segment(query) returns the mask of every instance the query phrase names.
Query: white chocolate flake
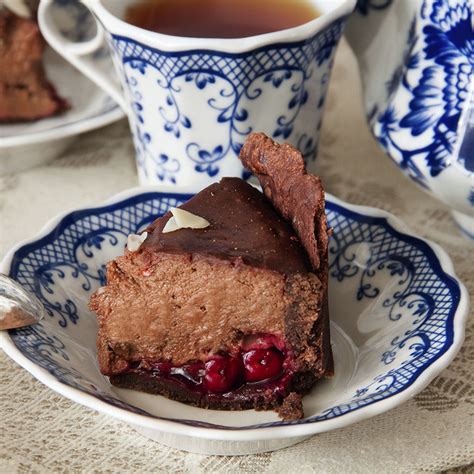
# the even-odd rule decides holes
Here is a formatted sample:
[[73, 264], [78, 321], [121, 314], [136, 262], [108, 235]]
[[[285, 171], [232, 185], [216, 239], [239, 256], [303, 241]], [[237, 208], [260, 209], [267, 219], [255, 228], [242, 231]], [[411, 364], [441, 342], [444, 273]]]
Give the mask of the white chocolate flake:
[[168, 221], [162, 231], [162, 233], [167, 233], [175, 231], [184, 228], [198, 229], [202, 229], [210, 226], [210, 223], [204, 218], [191, 213], [182, 209], [176, 208], [171, 208], [170, 210], [173, 216]]
[[180, 228], [176, 222], [175, 218], [172, 216], [167, 222], [164, 227], [162, 231], [162, 233], [167, 233], [175, 231], [180, 229]]
[[148, 235], [148, 232], [144, 232], [140, 235], [134, 234], [130, 234], [127, 239], [127, 249], [132, 252], [134, 252], [138, 250], [143, 242], [145, 241]]

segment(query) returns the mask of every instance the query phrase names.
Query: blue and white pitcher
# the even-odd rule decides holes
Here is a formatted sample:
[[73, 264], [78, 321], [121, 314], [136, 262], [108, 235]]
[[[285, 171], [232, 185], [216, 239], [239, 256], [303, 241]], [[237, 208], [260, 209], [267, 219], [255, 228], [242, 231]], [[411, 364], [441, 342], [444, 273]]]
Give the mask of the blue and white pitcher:
[[357, 57], [362, 75], [366, 113], [371, 130], [385, 151], [406, 174], [426, 190], [451, 207], [454, 217], [466, 236], [474, 239], [474, 58], [473, 4], [470, 0], [359, 0], [346, 28], [346, 35]]

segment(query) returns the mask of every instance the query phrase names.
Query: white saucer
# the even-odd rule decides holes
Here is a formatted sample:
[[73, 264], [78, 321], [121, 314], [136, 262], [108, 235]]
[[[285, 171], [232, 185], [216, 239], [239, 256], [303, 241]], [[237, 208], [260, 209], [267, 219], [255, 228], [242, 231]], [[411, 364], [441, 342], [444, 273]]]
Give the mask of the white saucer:
[[189, 192], [177, 193], [175, 188], [138, 188], [123, 192], [102, 206], [78, 210], [52, 219], [37, 236], [19, 244], [9, 252], [0, 266], [0, 271], [15, 279], [41, 299], [48, 314], [40, 324], [16, 330], [0, 332], [0, 347], [13, 359], [51, 389], [76, 402], [129, 423], [140, 433], [168, 446], [202, 454], [240, 455], [274, 450], [294, 444], [314, 434], [346, 426], [394, 408], [417, 394], [452, 361], [462, 344], [469, 303], [468, 291], [456, 277], [449, 257], [438, 245], [412, 235], [397, 218], [379, 209], [350, 205], [327, 194], [326, 207], [329, 225], [335, 230], [329, 248], [329, 301], [333, 350], [335, 361], [335, 377], [319, 382], [303, 400], [306, 419], [282, 422], [275, 413], [249, 410], [235, 412], [200, 409], [161, 397], [115, 387], [99, 372], [96, 347], [97, 321], [88, 304], [91, 293], [104, 284], [105, 263], [122, 253], [128, 234], [137, 232], [160, 215], [190, 198]]

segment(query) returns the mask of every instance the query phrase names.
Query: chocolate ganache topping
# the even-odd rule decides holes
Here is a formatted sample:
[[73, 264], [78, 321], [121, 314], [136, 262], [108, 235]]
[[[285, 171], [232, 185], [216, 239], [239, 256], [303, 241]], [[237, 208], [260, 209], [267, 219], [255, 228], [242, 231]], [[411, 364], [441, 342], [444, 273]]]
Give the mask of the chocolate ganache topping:
[[210, 227], [203, 229], [183, 229], [169, 233], [162, 233], [163, 228], [171, 217], [170, 211], [147, 228], [148, 236], [139, 251], [153, 250], [171, 253], [186, 253], [212, 256], [217, 258], [241, 260], [245, 264], [268, 269], [288, 274], [311, 271], [311, 266], [306, 253], [293, 229], [275, 210], [270, 202], [262, 199], [260, 192], [239, 178], [223, 178], [220, 183], [213, 184], [179, 207], [210, 221]]

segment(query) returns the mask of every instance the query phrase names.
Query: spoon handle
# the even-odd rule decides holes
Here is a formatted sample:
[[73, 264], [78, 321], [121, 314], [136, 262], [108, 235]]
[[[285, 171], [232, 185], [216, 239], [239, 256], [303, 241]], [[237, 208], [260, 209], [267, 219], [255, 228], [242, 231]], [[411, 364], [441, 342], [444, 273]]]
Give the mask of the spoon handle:
[[11, 278], [5, 275], [0, 273], [0, 330], [5, 330], [23, 327], [39, 322], [45, 316], [45, 310], [43, 305], [37, 297], [24, 289], [20, 284]]

